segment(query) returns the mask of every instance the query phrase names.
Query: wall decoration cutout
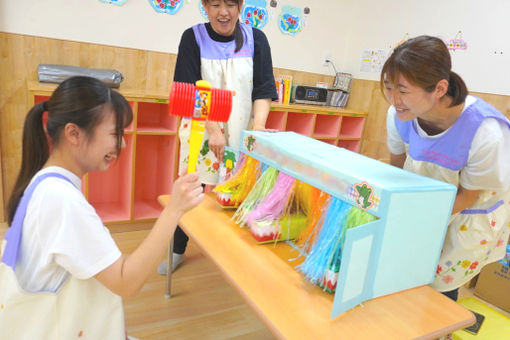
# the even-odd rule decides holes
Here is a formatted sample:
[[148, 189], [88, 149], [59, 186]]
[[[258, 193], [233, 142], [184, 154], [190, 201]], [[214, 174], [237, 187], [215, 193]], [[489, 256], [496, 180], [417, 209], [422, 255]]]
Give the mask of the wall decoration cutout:
[[149, 2], [155, 11], [160, 13], [175, 14], [180, 10], [184, 1], [185, 0], [149, 0]]
[[466, 41], [462, 38], [462, 33], [463, 32], [459, 31], [458, 32], [454, 38], [446, 42], [447, 48], [454, 51], [457, 50], [467, 50], [468, 45]]
[[274, 12], [276, 9], [277, 5], [278, 5], [276, 0], [272, 0], [270, 1], [269, 16], [269, 20], [273, 20], [274, 18]]
[[244, 5], [241, 11], [241, 21], [250, 26], [261, 29], [267, 24], [268, 19], [267, 2], [264, 0], [246, 0]]
[[101, 2], [111, 4], [119, 5], [119, 6], [124, 4], [127, 0], [100, 0]]
[[308, 21], [308, 17], [310, 13], [310, 9], [309, 7], [305, 7], [303, 10], [304, 15], [303, 24], [303, 28], [306, 27]]
[[294, 36], [302, 30], [303, 26], [302, 9], [298, 7], [288, 5], [284, 5], [280, 14], [279, 19], [278, 25], [282, 33]]
[[202, 4], [202, 1], [199, 0], [198, 2], [199, 10], [200, 13], [204, 19], [204, 20], [209, 21], [208, 16], [205, 10], [205, 9]]
[[400, 45], [409, 39], [410, 37], [409, 33], [406, 32], [402, 40], [399, 41], [392, 47], [390, 44], [389, 49], [395, 49]]

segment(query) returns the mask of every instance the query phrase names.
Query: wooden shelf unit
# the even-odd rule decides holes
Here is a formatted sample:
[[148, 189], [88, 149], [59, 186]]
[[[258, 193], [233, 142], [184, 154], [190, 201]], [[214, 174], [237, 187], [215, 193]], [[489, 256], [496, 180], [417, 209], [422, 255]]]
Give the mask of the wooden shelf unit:
[[361, 144], [367, 113], [362, 111], [342, 109], [333, 107], [292, 104], [280, 104], [272, 103], [269, 115], [266, 124], [267, 128], [283, 131], [293, 131], [322, 141], [326, 143], [338, 146], [355, 152], [359, 152]]
[[[162, 209], [156, 200], [159, 195], [170, 193], [173, 180], [177, 177], [179, 144], [178, 134], [179, 118], [168, 115], [168, 93], [156, 92], [125, 90], [118, 91], [126, 97], [132, 108], [134, 115], [133, 123], [125, 130], [126, 147], [122, 151], [117, 161], [105, 172], [90, 172], [83, 180], [82, 190], [106, 225], [151, 221], [158, 217]], [[365, 112], [327, 107], [295, 104], [283, 105], [272, 103], [266, 127], [283, 131], [292, 131], [357, 152], [359, 151], [366, 116]], [[46, 84], [35, 82], [28, 82], [29, 101], [31, 105], [47, 100], [55, 88], [56, 84]]]

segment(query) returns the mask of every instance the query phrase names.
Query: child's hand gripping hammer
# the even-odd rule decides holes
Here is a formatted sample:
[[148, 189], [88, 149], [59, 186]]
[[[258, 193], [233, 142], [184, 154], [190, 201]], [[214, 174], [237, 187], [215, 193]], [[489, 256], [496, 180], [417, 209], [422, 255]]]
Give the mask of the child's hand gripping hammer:
[[192, 118], [189, 146], [188, 173], [195, 172], [199, 153], [202, 142], [205, 129], [205, 121], [227, 122], [231, 113], [232, 105], [232, 92], [227, 90], [212, 88], [210, 83], [203, 80], [198, 80], [195, 85], [187, 83], [174, 82], [170, 91], [169, 102], [169, 114], [179, 116], [185, 118]]

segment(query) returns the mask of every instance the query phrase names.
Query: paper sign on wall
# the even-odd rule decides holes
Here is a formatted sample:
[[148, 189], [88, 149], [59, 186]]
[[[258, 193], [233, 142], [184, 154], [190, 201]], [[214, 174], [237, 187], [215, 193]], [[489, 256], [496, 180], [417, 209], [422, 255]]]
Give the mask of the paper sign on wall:
[[385, 62], [389, 55], [389, 51], [385, 49], [365, 49], [362, 53], [360, 71], [363, 72], [380, 73]]

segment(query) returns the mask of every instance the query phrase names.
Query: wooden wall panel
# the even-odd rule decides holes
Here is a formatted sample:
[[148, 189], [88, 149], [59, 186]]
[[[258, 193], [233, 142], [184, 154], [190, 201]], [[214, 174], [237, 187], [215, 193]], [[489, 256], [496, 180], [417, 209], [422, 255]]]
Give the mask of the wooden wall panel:
[[0, 159], [0, 224], [7, 219], [5, 218], [4, 214], [4, 211], [3, 206], [4, 208], [3, 190], [2, 173], [1, 160], [1, 156]]
[[318, 82], [322, 82], [327, 83], [332, 86], [334, 80], [334, 76], [313, 73], [294, 70], [279, 68], [274, 68], [274, 73], [275, 77], [286, 75], [291, 75], [294, 84], [304, 85], [311, 86], [315, 86]]
[[[126, 90], [169, 91], [174, 72], [176, 55], [164, 53], [37, 37], [0, 32], [0, 107], [0, 149], [1, 153], [0, 164], [0, 209], [12, 189], [21, 161], [21, 142], [23, 121], [30, 104], [27, 88], [27, 81], [37, 80], [37, 65], [42, 64], [58, 64], [107, 69], [115, 69], [123, 73], [124, 79], [120, 88]], [[377, 81], [362, 80], [354, 79], [347, 109], [367, 111], [368, 115], [361, 147], [361, 153], [373, 158], [386, 160], [390, 157], [386, 146], [385, 116], [389, 105], [381, 94]], [[313, 85], [320, 81], [332, 84], [333, 76], [286, 69], [274, 68], [275, 75], [292, 75], [294, 84]], [[510, 96], [474, 93], [490, 103], [510, 117]], [[0, 223], [4, 220], [5, 215], [0, 212]]]

